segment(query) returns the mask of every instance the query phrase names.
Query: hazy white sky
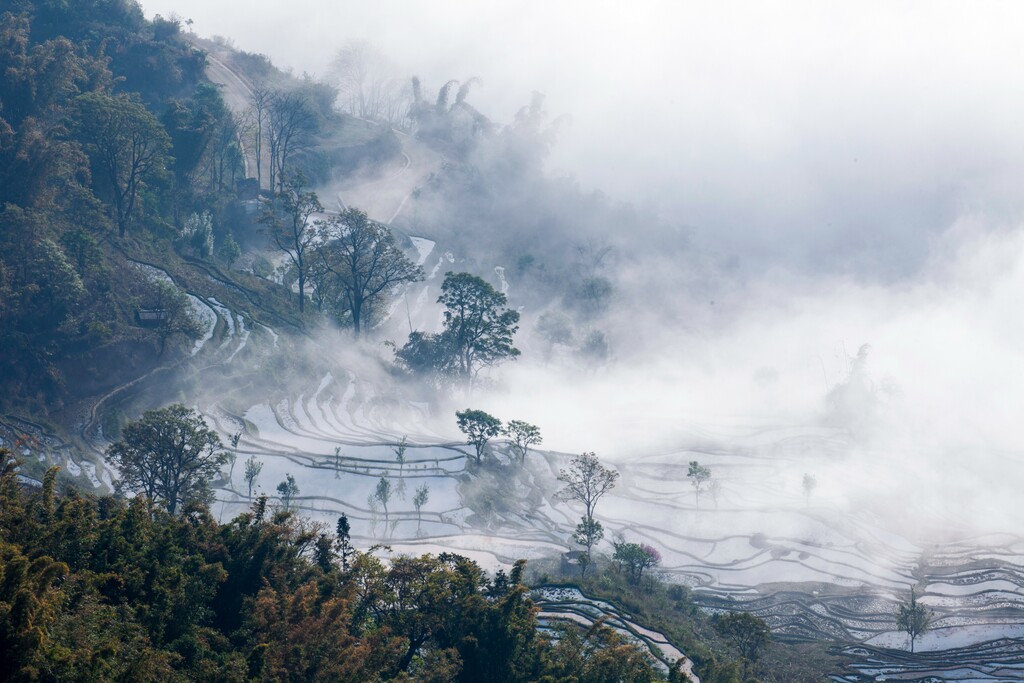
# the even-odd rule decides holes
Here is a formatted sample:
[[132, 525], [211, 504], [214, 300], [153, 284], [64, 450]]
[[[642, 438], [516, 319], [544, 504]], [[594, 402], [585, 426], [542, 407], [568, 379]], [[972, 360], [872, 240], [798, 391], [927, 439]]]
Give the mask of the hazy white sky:
[[508, 121], [535, 89], [546, 93], [551, 115], [570, 114], [573, 120], [557, 148], [550, 168], [574, 174], [585, 187], [599, 187], [611, 196], [656, 206], [668, 223], [692, 226], [703, 243], [756, 264], [762, 256], [806, 266], [891, 274], [908, 272], [921, 262], [931, 238], [964, 214], [983, 214], [994, 223], [1018, 220], [1020, 178], [1024, 176], [1024, 71], [1020, 67], [1024, 4], [1009, 2], [677, 2], [415, 0], [337, 3], [329, 0], [235, 3], [212, 0], [143, 0], [147, 14], [175, 12], [194, 21], [197, 34], [230, 36], [241, 49], [268, 54], [281, 66], [322, 75], [334, 51], [350, 38], [367, 39], [430, 85], [477, 75], [483, 82], [470, 99], [499, 121]]

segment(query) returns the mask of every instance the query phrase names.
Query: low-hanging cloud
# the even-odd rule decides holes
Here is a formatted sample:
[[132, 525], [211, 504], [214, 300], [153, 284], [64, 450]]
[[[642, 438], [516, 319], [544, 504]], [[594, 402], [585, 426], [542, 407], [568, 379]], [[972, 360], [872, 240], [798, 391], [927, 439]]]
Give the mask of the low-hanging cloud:
[[972, 7], [956, 3], [929, 3], [927, 13], [900, 3], [868, 2], [846, 7], [809, 2], [639, 3], [583, 2], [535, 3], [408, 0], [396, 3], [347, 5], [311, 0], [288, 3], [251, 3], [244, 8], [193, 0], [145, 0], [145, 10], [193, 18], [197, 33], [231, 36], [240, 48], [270, 55], [284, 66], [323, 75], [334, 52], [352, 37], [373, 42], [411, 74], [418, 74], [435, 87], [449, 79], [482, 78], [471, 99], [497, 121], [509, 121], [535, 90], [546, 92], [550, 114], [573, 116], [550, 160], [552, 171], [573, 173], [586, 185], [659, 210], [666, 223], [689, 225], [702, 246], [740, 256], [742, 268], [758, 272], [766, 261], [819, 271], [839, 270], [893, 279], [916, 271], [924, 262], [927, 242], [964, 211], [981, 209], [1010, 220], [1021, 214], [1016, 180], [1023, 172], [1024, 75], [1009, 67], [1017, 61], [1024, 6], [1003, 1]]
[[[1022, 465], [1018, 408], [1024, 401], [1024, 321], [1018, 313], [1020, 292], [1024, 290], [1024, 233], [1018, 230], [992, 230], [981, 216], [964, 217], [945, 233], [918, 280], [900, 286], [865, 284], [848, 277], [812, 278], [778, 274], [747, 285], [739, 308], [696, 331], [657, 323], [657, 310], [628, 309], [629, 314], [605, 322], [617, 353], [608, 367], [585, 373], [526, 359], [503, 370], [505, 387], [477, 402], [499, 416], [531, 420], [542, 426], [548, 447], [569, 452], [596, 450], [616, 462], [641, 454], [682, 450], [709, 441], [728, 446], [731, 438], [764, 429], [805, 428], [816, 424], [849, 429], [851, 437], [838, 461], [822, 453], [815, 465], [822, 495], [859, 507], [898, 506], [906, 519], [955, 521], [963, 529], [1010, 529], [1024, 521], [1018, 504]], [[862, 402], [839, 415], [826, 398], [850, 377], [851, 362], [862, 345], [868, 345]], [[801, 473], [793, 472], [794, 488]]]
[[241, 49], [264, 53], [297, 70], [323, 74], [335, 50], [351, 38], [366, 39], [431, 85], [478, 75], [484, 82], [470, 98], [497, 121], [508, 121], [534, 90], [546, 91], [548, 112], [573, 116], [548, 162], [551, 173], [574, 173], [584, 185], [651, 208], [717, 263], [712, 285], [679, 275], [689, 265], [658, 259], [639, 246], [617, 268], [620, 301], [600, 324], [612, 343], [614, 362], [597, 370], [562, 369], [525, 358], [502, 369], [504, 390], [474, 397], [482, 409], [540, 424], [548, 447], [571, 452], [594, 449], [613, 460], [640, 452], [686, 447], [696, 433], [739, 424], [805, 425], [828, 419], [826, 395], [845, 379], [860, 345], [870, 344], [867, 370], [875, 401], [873, 418], [858, 429], [845, 460], [820, 464], [822, 493], [858, 504], [914, 493], [919, 508], [989, 528], [1010, 528], [1022, 522], [1016, 483], [1021, 479], [1018, 408], [1024, 401], [1023, 317], [1018, 314], [1019, 292], [1024, 291], [1024, 257], [1019, 180], [1024, 174], [1024, 76], [1016, 71], [1024, 5], [929, 3], [928, 12], [906, 5], [870, 1], [846, 8], [809, 2], [686, 4], [653, 1], [628, 8], [622, 3], [404, 2], [341, 8], [324, 0], [249, 4], [244, 11], [210, 2], [145, 0], [145, 10], [194, 18], [197, 33], [229, 35]]

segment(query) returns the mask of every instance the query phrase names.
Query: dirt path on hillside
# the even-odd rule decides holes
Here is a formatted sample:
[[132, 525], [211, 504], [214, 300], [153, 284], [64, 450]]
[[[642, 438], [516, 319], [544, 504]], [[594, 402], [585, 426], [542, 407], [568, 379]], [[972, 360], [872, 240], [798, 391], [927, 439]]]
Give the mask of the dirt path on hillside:
[[406, 206], [414, 192], [425, 185], [432, 175], [440, 169], [444, 161], [443, 156], [412, 136], [395, 131], [402, 144], [403, 152], [399, 159], [388, 165], [368, 169], [364, 172], [331, 185], [324, 194], [325, 205], [333, 200], [339, 209], [354, 207], [362, 209], [371, 219], [387, 224], [392, 223]]
[[[207, 53], [207, 61], [206, 74], [209, 80], [220, 87], [223, 99], [233, 113], [239, 116], [243, 116], [250, 110], [252, 94], [252, 85], [245, 79], [232, 69], [222, 60], [227, 55]], [[244, 135], [238, 140], [243, 151], [244, 171], [246, 177], [256, 177], [256, 168], [255, 151], [252, 143]], [[270, 166], [269, 154], [265, 145], [261, 154], [261, 190], [270, 190], [268, 170]]]

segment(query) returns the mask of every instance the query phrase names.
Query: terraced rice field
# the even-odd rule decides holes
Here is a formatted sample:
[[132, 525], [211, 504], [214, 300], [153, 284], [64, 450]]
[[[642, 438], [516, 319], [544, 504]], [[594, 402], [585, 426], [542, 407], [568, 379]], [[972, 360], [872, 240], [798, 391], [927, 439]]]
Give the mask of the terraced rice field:
[[[691, 586], [698, 601], [709, 610], [747, 610], [767, 620], [777, 638], [855, 643], [844, 650], [859, 663], [846, 672], [837, 672], [835, 681], [894, 680], [1024, 680], [1024, 538], [1008, 534], [912, 539], [899, 516], [830, 499], [825, 492], [805, 496], [799, 485], [800, 474], [844, 457], [850, 439], [843, 431], [819, 427], [781, 427], [738, 423], [690, 433], [687, 448], [618, 458], [619, 484], [601, 503], [598, 512], [608, 537], [650, 543], [663, 554], [662, 577]], [[211, 413], [223, 434], [243, 430], [237, 461], [253, 456], [265, 463], [257, 491], [275, 495], [274, 486], [292, 473], [301, 489], [296, 504], [306, 514], [330, 524], [344, 511], [362, 543], [386, 542], [397, 552], [458, 551], [492, 569], [510, 565], [515, 559], [551, 557], [572, 548], [569, 538], [581, 511], [557, 498], [559, 468], [567, 466], [572, 454], [532, 452], [524, 469], [509, 465], [504, 445], [496, 443], [483, 467], [473, 466], [471, 448], [433, 431], [425, 406], [395, 406], [355, 377], [322, 377], [309, 392], [275, 404], [256, 403], [240, 415]], [[932, 630], [918, 641], [918, 654], [909, 655], [907, 637], [895, 629], [894, 611], [913, 585], [936, 616]], [[582, 597], [542, 595], [546, 618], [593, 619], [603, 613], [629, 633], [643, 628], [615, 610]], [[251, 503], [236, 466], [233, 481], [218, 492], [219, 512], [228, 517]], [[686, 473], [691, 459], [710, 467], [720, 485], [697, 496]], [[394, 493], [386, 513], [371, 498], [380, 477], [390, 479]], [[417, 512], [412, 502], [414, 489], [424, 484], [430, 491], [428, 502]], [[403, 435], [410, 441], [404, 465], [397, 463], [393, 449]], [[657, 655], [661, 646], [656, 633], [645, 641]]]
[[[1024, 681], [1024, 538], [1013, 533], [980, 532], [960, 523], [942, 499], [916, 499], [912, 491], [883, 498], [858, 497], [844, 477], [857, 475], [859, 453], [847, 431], [814, 425], [735, 419], [691, 423], [679, 432], [673, 448], [622, 453], [603, 460], [620, 472], [618, 486], [600, 502], [597, 515], [606, 528], [605, 554], [613, 537], [651, 544], [662, 553], [661, 577], [689, 586], [706, 610], [746, 610], [766, 619], [778, 639], [835, 641], [855, 662], [834, 681], [903, 680]], [[231, 391], [205, 391], [194, 401], [225, 439], [241, 432], [233, 469], [217, 489], [214, 511], [224, 519], [245, 510], [260, 493], [277, 499], [277, 485], [292, 474], [300, 490], [293, 503], [302, 513], [332, 526], [341, 512], [350, 516], [355, 537], [365, 546], [385, 542], [396, 552], [460, 552], [492, 570], [520, 559], [555, 558], [573, 547], [570, 537], [581, 511], [558, 498], [558, 475], [575, 453], [531, 452], [525, 468], [511, 465], [504, 443], [495, 443], [480, 467], [453, 427], [437, 427], [426, 404], [410, 401], [377, 380], [339, 368], [302, 379], [270, 399], [248, 388], [255, 366], [278, 351], [279, 334], [213, 297], [192, 300], [205, 329], [187, 362], [192, 384], [180, 384], [179, 395], [211, 378], [227, 379]], [[102, 412], [163, 385], [170, 375], [158, 367], [149, 377], [110, 392], [82, 419], [81, 436], [98, 457], [77, 460], [74, 449], [33, 425], [5, 424], [5, 432], [35, 435], [48, 464], [60, 464], [82, 480], [109, 487], [112, 475], [98, 456], [104, 446]], [[397, 297], [388, 326], [429, 328], [440, 274], [454, 259], [418, 237], [411, 242], [429, 279]], [[670, 645], [619, 611], [583, 595], [538, 595], [547, 619], [592, 620], [602, 615], [646, 643], [663, 662], [671, 662]], [[894, 611], [912, 586], [936, 615], [933, 630], [918, 639], [916, 654], [909, 654], [907, 637], [895, 629]], [[710, 468], [714, 485], [697, 494], [686, 472], [693, 459]], [[251, 493], [242, 473], [250, 456], [264, 465]], [[372, 495], [382, 477], [392, 484], [387, 510]], [[816, 473], [820, 484], [809, 494], [800, 486], [803, 473]], [[397, 461], [394, 449], [403, 437], [409, 441], [404, 464]], [[430, 494], [418, 510], [412, 501], [417, 489], [425, 486]]]

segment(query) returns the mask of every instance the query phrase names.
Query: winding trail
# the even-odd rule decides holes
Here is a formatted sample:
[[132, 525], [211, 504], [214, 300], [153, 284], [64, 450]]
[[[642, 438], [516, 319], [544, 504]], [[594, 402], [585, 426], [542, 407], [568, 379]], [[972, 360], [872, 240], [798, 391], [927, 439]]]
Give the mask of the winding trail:
[[[250, 109], [253, 94], [252, 85], [224, 62], [221, 58], [227, 56], [222, 53], [217, 55], [211, 50], [207, 55], [206, 77], [213, 83], [220, 86], [223, 99], [230, 109], [237, 115], [242, 115]], [[239, 143], [243, 152], [244, 171], [246, 177], [255, 177], [255, 158], [254, 151], [246, 144], [246, 140], [240, 136]], [[261, 169], [269, 169], [270, 165], [269, 153], [264, 146], [261, 163]], [[268, 174], [262, 172], [260, 180], [261, 190], [270, 190]]]
[[342, 208], [356, 207], [366, 212], [371, 219], [386, 224], [392, 224], [402, 211], [411, 197], [426, 184], [432, 175], [439, 171], [444, 161], [444, 157], [411, 135], [395, 130], [394, 131], [403, 146], [399, 162], [379, 167], [373, 167], [331, 184], [323, 194], [336, 198]]

